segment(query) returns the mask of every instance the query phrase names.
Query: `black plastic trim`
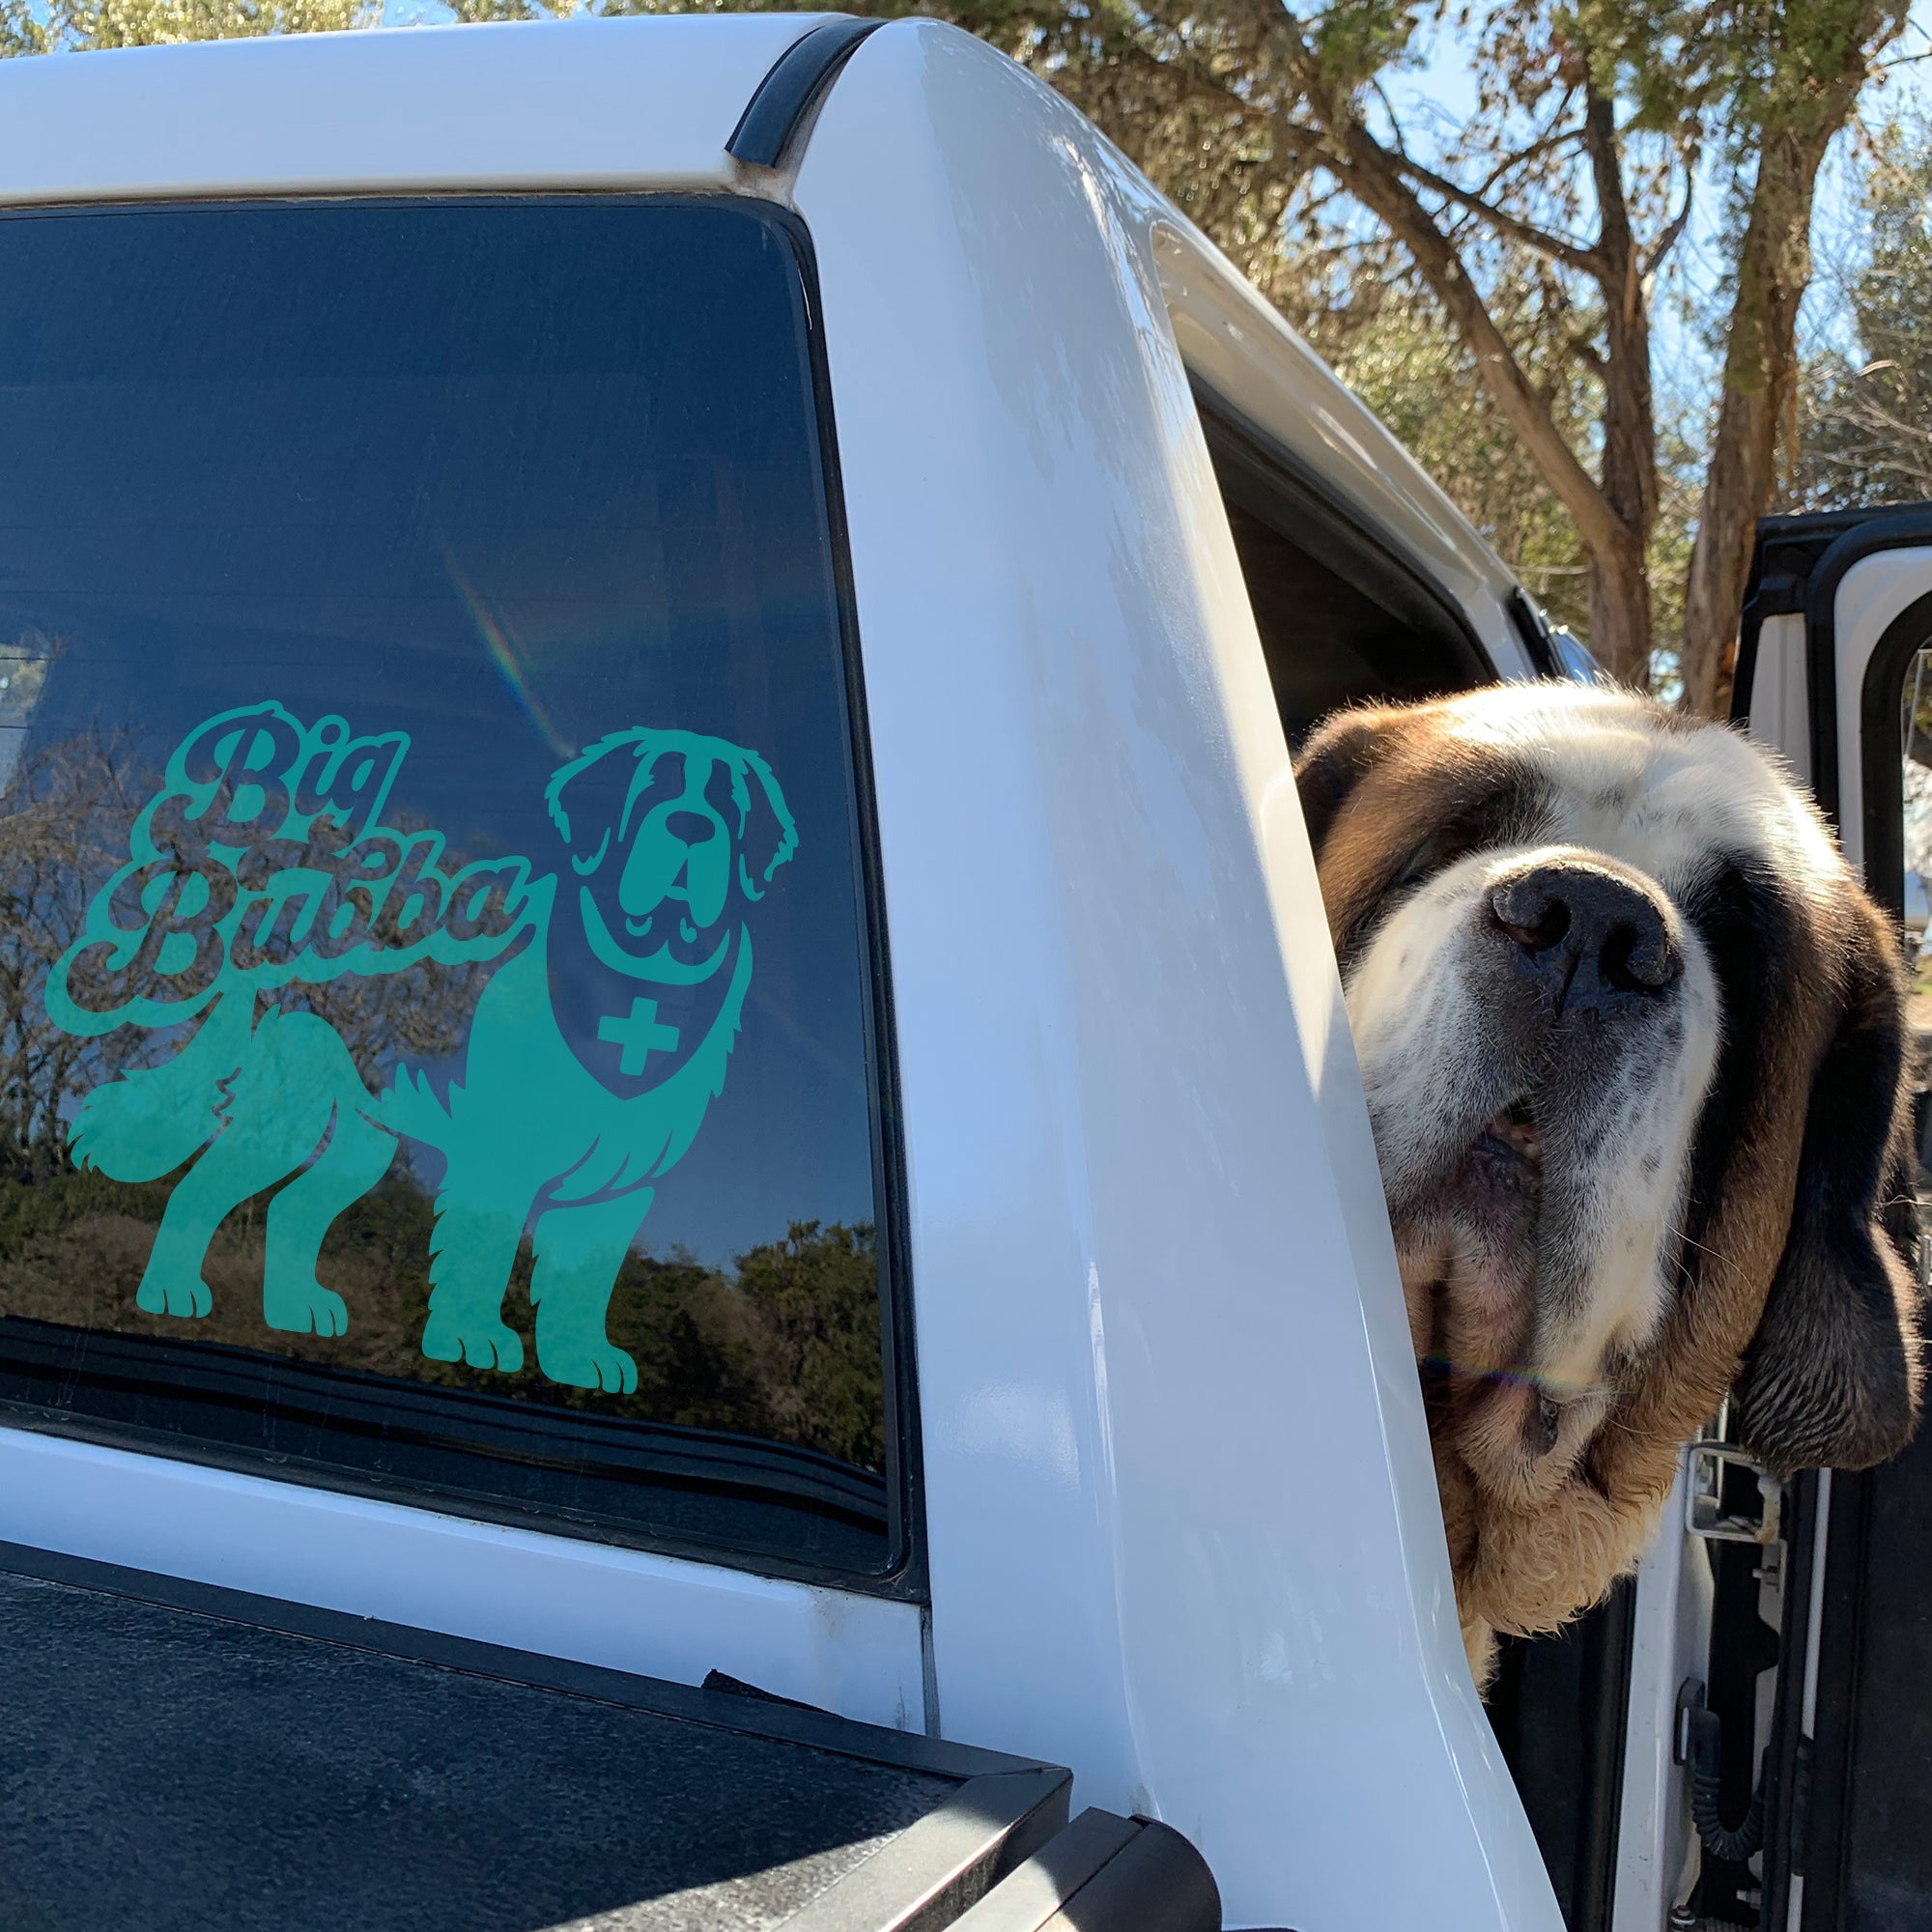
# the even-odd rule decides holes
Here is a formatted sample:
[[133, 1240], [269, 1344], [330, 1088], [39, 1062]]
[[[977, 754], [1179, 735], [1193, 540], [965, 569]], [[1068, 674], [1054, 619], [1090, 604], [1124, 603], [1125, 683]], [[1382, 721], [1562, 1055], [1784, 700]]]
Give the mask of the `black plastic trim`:
[[1129, 1820], [1094, 1807], [1084, 1811], [956, 1920], [952, 1932], [1039, 1932], [1088, 1882], [1135, 1838], [1139, 1828]]
[[767, 168], [779, 168], [810, 115], [861, 43], [883, 24], [881, 20], [836, 16], [813, 27], [788, 47], [756, 88], [726, 145], [726, 153], [741, 163]]
[[[1046, 1766], [974, 1776], [930, 1813], [898, 1833], [783, 1922], [787, 1932], [936, 1932], [994, 1889], [1010, 1872], [1054, 1838], [1066, 1826], [1071, 1780], [1067, 1772]], [[1156, 1918], [1136, 1918], [1136, 1927], [1166, 1922]]]
[[[1765, 1769], [1766, 1800], [1764, 1891], [1767, 1924], [1789, 1925], [1792, 1879], [1804, 1879], [1806, 1902], [1814, 1911], [1826, 1888], [1811, 1881], [1835, 1860], [1821, 1861], [1809, 1826], [1808, 1763], [1812, 1753], [1803, 1732], [1804, 1662], [1809, 1641], [1812, 1577], [1817, 1563], [1829, 1556], [1817, 1540], [1818, 1471], [1807, 1469], [1787, 1485], [1787, 1559], [1784, 1580], [1784, 1611], [1778, 1635], [1778, 1666]], [[1834, 1474], [1829, 1540], [1842, 1540], [1840, 1479]], [[1827, 1656], [1822, 1642], [1819, 1649], [1820, 1692], [1827, 1670]], [[1828, 1719], [1821, 1693], [1817, 1709], [1818, 1719]]]
[[952, 1932], [1220, 1932], [1222, 1922], [1219, 1890], [1205, 1859], [1188, 1839], [1164, 1823], [1088, 1809], [956, 1920]]
[[1540, 676], [1573, 681], [1561, 661], [1547, 622], [1523, 590], [1519, 586], [1511, 592], [1508, 602], [1509, 615], [1532, 666]]
[[1629, 1723], [1629, 1699], [1634, 1658], [1635, 1589], [1626, 1578], [1607, 1596], [1603, 1606], [1604, 1625], [1595, 1689], [1597, 1700], [1594, 1732], [1588, 1739], [1589, 1776], [1595, 1798], [1577, 1850], [1574, 1902], [1576, 1932], [1611, 1932]]

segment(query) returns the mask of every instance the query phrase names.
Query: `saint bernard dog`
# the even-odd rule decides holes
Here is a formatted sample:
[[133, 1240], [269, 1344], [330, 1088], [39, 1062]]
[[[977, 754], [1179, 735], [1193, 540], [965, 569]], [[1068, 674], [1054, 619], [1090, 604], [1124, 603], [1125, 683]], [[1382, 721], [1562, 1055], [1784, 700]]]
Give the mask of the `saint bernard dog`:
[[1634, 1563], [1659, 1520], [1680, 1450], [1731, 1393], [1743, 1444], [1774, 1471], [1869, 1465], [1898, 1451], [1914, 1429], [1920, 1382], [1915, 1183], [1901, 957], [1888, 923], [1855, 880], [1817, 810], [1745, 736], [1605, 688], [1520, 683], [1400, 708], [1344, 710], [1316, 728], [1295, 764], [1370, 1107], [1426, 1401], [1465, 1642], [1480, 1684], [1492, 1669], [1497, 1634], [1547, 1633], [1597, 1600]]

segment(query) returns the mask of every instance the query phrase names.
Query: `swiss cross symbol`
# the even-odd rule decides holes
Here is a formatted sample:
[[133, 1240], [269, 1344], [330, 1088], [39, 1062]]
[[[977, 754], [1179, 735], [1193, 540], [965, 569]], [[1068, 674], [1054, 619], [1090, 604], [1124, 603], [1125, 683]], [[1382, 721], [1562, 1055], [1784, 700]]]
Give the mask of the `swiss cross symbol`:
[[649, 998], [635, 998], [628, 1016], [606, 1016], [599, 1021], [598, 1039], [621, 1047], [619, 1070], [623, 1076], [634, 1076], [643, 1071], [650, 1051], [673, 1051], [679, 1042], [679, 1029], [657, 1022], [657, 1003]]

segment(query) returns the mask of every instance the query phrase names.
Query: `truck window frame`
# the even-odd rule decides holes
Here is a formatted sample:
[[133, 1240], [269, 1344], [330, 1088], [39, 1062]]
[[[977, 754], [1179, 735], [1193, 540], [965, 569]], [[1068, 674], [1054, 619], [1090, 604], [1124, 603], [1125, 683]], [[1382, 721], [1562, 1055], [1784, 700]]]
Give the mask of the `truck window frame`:
[[[467, 1493], [458, 1498], [324, 1465], [295, 1469], [187, 1437], [166, 1440], [89, 1421], [0, 1411], [0, 1427], [93, 1442], [117, 1449], [563, 1538], [674, 1557], [685, 1561], [923, 1605], [930, 1604], [919, 1420], [907, 1189], [876, 800], [856, 600], [816, 259], [807, 226], [795, 213], [761, 196], [731, 195], [790, 248], [799, 283], [842, 673], [839, 694], [848, 742], [853, 845], [863, 915], [862, 1006], [867, 1044], [880, 1312], [886, 1476], [886, 1549], [880, 1568], [862, 1570], [779, 1552], [665, 1535], [642, 1527], [540, 1513]], [[682, 190], [615, 190], [584, 196], [540, 186], [524, 192], [420, 192], [235, 194], [0, 208], [0, 221], [80, 215], [101, 218], [321, 206], [405, 209], [439, 203], [496, 208], [588, 199], [611, 205], [715, 205], [720, 197]]]
[[[1499, 673], [1463, 608], [1318, 477], [1310, 467], [1192, 370], [1188, 378], [1224, 510], [1239, 509], [1285, 548], [1297, 553], [1382, 610], [1411, 633], [1413, 657], [1420, 670], [1412, 693], [1358, 691], [1354, 698], [1445, 694], [1498, 681]], [[1263, 614], [1249, 587], [1248, 595], [1292, 751], [1299, 749]], [[1317, 539], [1316, 549], [1297, 529]]]

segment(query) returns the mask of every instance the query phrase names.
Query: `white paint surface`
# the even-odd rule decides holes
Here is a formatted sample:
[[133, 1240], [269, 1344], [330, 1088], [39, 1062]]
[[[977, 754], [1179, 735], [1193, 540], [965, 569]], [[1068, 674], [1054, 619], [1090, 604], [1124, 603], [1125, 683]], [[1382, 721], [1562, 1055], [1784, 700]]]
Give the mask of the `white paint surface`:
[[[1463, 1664], [1420, 1400], [1360, 1085], [1281, 730], [1177, 342], [1230, 302], [1164, 297], [1154, 236], [1185, 225], [1064, 101], [963, 34], [904, 20], [867, 41], [827, 100], [795, 190], [819, 256], [875, 758], [903, 1085], [939, 1704], [948, 1736], [1072, 1764], [1081, 1802], [1167, 1817], [1208, 1853], [1233, 1925], [1555, 1932], [1555, 1901]], [[401, 33], [101, 54], [0, 65], [0, 195], [17, 202], [203, 194], [478, 188], [744, 186], [722, 149], [753, 87], [809, 18], [704, 16]], [[0, 1432], [0, 1536], [249, 1590], [691, 1681], [711, 1666], [876, 1722], [919, 1722], [919, 1616], [913, 1608], [17, 1432]], [[1367, 505], [1455, 597], [1508, 670], [1507, 577], [1449, 506], [1279, 325], [1250, 303], [1229, 399], [1292, 440], [1342, 499]]]
[[1857, 868], [1863, 864], [1862, 696], [1867, 668], [1888, 627], [1912, 604], [1932, 591], [1932, 548], [1904, 548], [1879, 552], [1855, 563], [1839, 582], [1835, 596], [1835, 684], [1838, 753], [1838, 836], [1848, 860]]
[[692, 1685], [714, 1668], [762, 1688], [868, 1722], [919, 1730], [922, 1719], [920, 1614], [914, 1606], [570, 1538], [558, 1537], [14, 1429], [0, 1429], [0, 1540]]
[[64, 54], [0, 63], [0, 203], [423, 189], [654, 187], [721, 188], [735, 179], [724, 147], [757, 84], [789, 44], [824, 15], [743, 14], [395, 29]]
[[1158, 1813], [1201, 1844], [1220, 1881], [1228, 1923], [1330, 1928], [1557, 1926], [1554, 1899], [1463, 1661], [1422, 1412], [1371, 1139], [1286, 748], [1157, 273], [1152, 232], [1175, 217], [1063, 101], [959, 32], [901, 22], [866, 42], [826, 103], [795, 190], [819, 259], [876, 767], [906, 1126], [939, 1702], [949, 1735], [1070, 1763], [1082, 1803]]

